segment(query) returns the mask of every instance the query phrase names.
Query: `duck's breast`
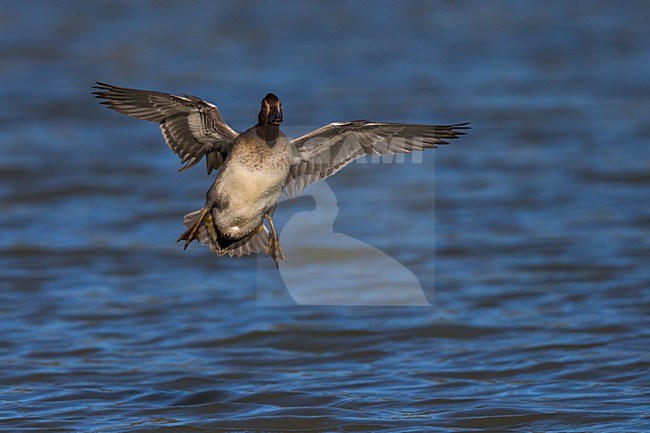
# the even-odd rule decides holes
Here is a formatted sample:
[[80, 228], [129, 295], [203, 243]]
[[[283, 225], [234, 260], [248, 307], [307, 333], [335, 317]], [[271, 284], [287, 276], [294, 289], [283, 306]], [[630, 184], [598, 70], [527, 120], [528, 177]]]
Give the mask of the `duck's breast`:
[[238, 146], [233, 144], [233, 152], [219, 174], [215, 183], [214, 190], [217, 205], [215, 219], [219, 231], [223, 234], [236, 239], [245, 236], [260, 225], [266, 212], [276, 205], [287, 178], [291, 161], [290, 143], [285, 137], [283, 141], [270, 148], [262, 142], [261, 146], [256, 142]]

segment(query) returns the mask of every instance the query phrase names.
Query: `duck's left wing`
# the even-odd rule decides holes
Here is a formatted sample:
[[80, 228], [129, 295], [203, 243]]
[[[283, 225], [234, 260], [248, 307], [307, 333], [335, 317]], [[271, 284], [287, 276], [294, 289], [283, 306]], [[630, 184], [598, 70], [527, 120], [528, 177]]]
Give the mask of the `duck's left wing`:
[[398, 153], [407, 153], [436, 147], [440, 145], [448, 144], [447, 140], [456, 138], [465, 134], [464, 130], [470, 129], [469, 123], [464, 123], [449, 125], [428, 125], [370, 122], [358, 120], [360, 121], [340, 122], [332, 123], [293, 140], [294, 158], [286, 185], [287, 194], [291, 197], [301, 193], [306, 186], [335, 174], [354, 160], [365, 155], [388, 155]]
[[125, 88], [98, 82], [93, 95], [105, 101], [101, 102], [114, 110], [136, 118], [159, 123], [164, 138], [167, 144], [179, 157], [184, 165], [179, 171], [195, 166], [205, 155], [208, 174], [214, 169], [218, 169], [228, 155], [233, 141], [239, 134], [224, 121], [216, 106], [199, 98], [187, 95], [179, 96], [160, 92]]

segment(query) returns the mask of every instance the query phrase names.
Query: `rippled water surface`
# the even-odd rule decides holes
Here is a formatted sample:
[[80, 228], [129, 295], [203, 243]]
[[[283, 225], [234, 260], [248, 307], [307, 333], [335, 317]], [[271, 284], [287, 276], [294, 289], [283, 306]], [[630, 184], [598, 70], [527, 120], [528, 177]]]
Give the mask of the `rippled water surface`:
[[[650, 87], [650, 9], [646, 2], [191, 2], [8, 2], [0, 3], [0, 423], [1, 431], [120, 432], [310, 431], [314, 432], [531, 431], [644, 431], [650, 424], [650, 271]], [[312, 266], [279, 273], [269, 258], [219, 259], [194, 243], [186, 252], [177, 242], [183, 214], [201, 207], [211, 180], [200, 168], [177, 174], [178, 158], [167, 150], [155, 125], [111, 113], [90, 96], [90, 87], [96, 80], [135, 87], [196, 94], [218, 104], [227, 122], [240, 131], [254, 124], [261, 97], [270, 90], [282, 97], [286, 133], [301, 134], [330, 121], [363, 118], [411, 122], [472, 122], [472, 132], [451, 146], [426, 153], [420, 163], [350, 165], [317, 193], [280, 205], [276, 216], [285, 229], [289, 263], [311, 258]], [[397, 294], [400, 280], [413, 276], [431, 307], [302, 306], [295, 294], [322, 294], [336, 288], [365, 297], [368, 289]], [[297, 221], [319, 221], [308, 231], [289, 233]], [[366, 247], [393, 261], [379, 263]], [[351, 246], [343, 254], [337, 239]]]

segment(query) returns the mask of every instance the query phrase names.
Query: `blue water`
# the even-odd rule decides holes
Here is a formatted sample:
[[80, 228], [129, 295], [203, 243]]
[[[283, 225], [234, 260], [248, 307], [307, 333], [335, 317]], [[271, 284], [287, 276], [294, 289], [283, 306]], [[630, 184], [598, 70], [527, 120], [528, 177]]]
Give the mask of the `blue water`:
[[[644, 432], [650, 424], [650, 206], [650, 29], [650, 9], [645, 2], [576, 1], [572, 2], [172, 2], [38, 2], [0, 2], [0, 431], [102, 432], [310, 431], [315, 432], [529, 431]], [[380, 267], [369, 255], [341, 256], [326, 234], [287, 237], [288, 261], [314, 257], [317, 265], [293, 272], [289, 288], [269, 258], [220, 259], [194, 243], [186, 252], [177, 242], [184, 214], [199, 208], [212, 181], [200, 167], [179, 174], [178, 158], [165, 146], [157, 126], [110, 112], [89, 95], [94, 81], [200, 96], [218, 105], [225, 119], [239, 131], [255, 123], [260, 99], [271, 90], [283, 100], [285, 132], [297, 136], [331, 121], [363, 118], [388, 121], [447, 123], [472, 121], [472, 131], [450, 146], [425, 153], [420, 163], [352, 165], [330, 179], [335, 221], [323, 219], [325, 232], [341, 234], [354, 245], [374, 248], [404, 267], [399, 275]], [[402, 275], [415, 275], [430, 307], [317, 306], [296, 302], [295, 290], [319, 294], [342, 286], [360, 292], [365, 283], [390, 292]], [[317, 196], [280, 204], [276, 218], [287, 230], [300, 217], [324, 218]]]

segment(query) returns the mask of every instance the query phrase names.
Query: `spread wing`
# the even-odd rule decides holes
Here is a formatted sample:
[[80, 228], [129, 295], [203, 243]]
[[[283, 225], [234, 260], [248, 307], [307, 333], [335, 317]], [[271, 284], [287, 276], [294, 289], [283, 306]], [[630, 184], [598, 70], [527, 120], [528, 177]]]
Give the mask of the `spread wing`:
[[332, 123], [293, 140], [294, 158], [286, 185], [287, 194], [291, 197], [300, 194], [306, 186], [335, 174], [354, 160], [366, 155], [389, 155], [397, 153], [407, 153], [431, 148], [435, 148], [439, 145], [448, 144], [447, 140], [456, 138], [465, 134], [464, 130], [470, 129], [467, 123], [441, 126], [358, 121]]
[[125, 88], [98, 82], [93, 93], [97, 98], [104, 99], [101, 103], [116, 111], [141, 119], [159, 123], [164, 138], [167, 144], [179, 157], [184, 165], [179, 171], [195, 166], [205, 155], [208, 174], [221, 166], [229, 152], [233, 141], [239, 134], [226, 124], [215, 105], [196, 97], [187, 95], [177, 96], [166, 93]]

